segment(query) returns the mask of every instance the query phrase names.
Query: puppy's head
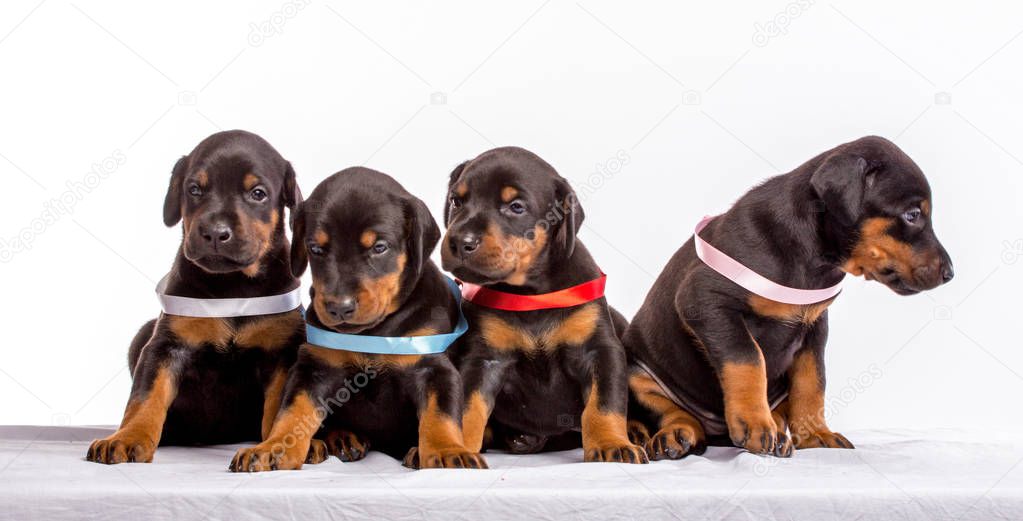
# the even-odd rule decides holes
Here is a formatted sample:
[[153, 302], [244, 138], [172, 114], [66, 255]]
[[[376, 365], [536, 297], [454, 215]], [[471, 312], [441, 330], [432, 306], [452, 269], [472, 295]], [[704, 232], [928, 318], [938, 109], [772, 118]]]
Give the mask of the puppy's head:
[[300, 276], [308, 262], [312, 270], [312, 305], [317, 317], [323, 325], [344, 333], [357, 333], [376, 326], [400, 307], [415, 286], [440, 236], [439, 229], [425, 204], [387, 175], [365, 168], [350, 168], [333, 175], [318, 185], [309, 198], [300, 205], [293, 222], [293, 243], [291, 251], [291, 264], [294, 276]]
[[918, 166], [898, 147], [886, 139], [870, 136], [842, 145], [825, 154], [811, 177], [811, 188], [823, 204], [825, 226], [844, 241], [841, 268], [849, 273], [881, 282], [898, 294], [907, 295], [936, 287], [952, 279], [954, 273], [951, 259], [937, 238], [932, 226], [933, 206], [929, 184]]
[[252, 277], [261, 273], [264, 259], [277, 241], [284, 241], [282, 217], [285, 207], [293, 209], [301, 198], [291, 165], [264, 139], [249, 132], [234, 130], [214, 134], [204, 140], [189, 154], [181, 158], [174, 167], [164, 205], [164, 222], [168, 227], [183, 221], [183, 253], [186, 259], [208, 272], [221, 273], [240, 271]]
[[529, 151], [514, 147], [504, 147], [488, 151], [460, 165], [451, 173], [445, 210], [446, 235], [442, 241], [442, 266], [464, 281], [482, 284], [506, 283], [512, 285], [524, 285], [533, 277], [543, 272], [549, 261], [568, 258], [574, 250], [577, 233], [583, 221], [584, 215], [577, 198], [568, 183], [548, 163]]

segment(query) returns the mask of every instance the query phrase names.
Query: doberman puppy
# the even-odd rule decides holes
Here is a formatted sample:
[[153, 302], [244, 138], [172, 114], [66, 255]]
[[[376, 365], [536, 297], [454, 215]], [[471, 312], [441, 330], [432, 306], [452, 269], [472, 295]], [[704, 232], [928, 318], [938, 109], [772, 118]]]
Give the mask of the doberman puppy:
[[[788, 305], [751, 293], [719, 274], [697, 257], [691, 237], [668, 262], [624, 335], [631, 361], [632, 412], [656, 433], [644, 441], [651, 459], [675, 459], [704, 450], [708, 437], [728, 436], [733, 444], [754, 453], [789, 457], [794, 447], [853, 448], [843, 435], [830, 431], [824, 419], [824, 351], [828, 330], [827, 309], [834, 298], [810, 305]], [[932, 230], [930, 187], [919, 167], [897, 146], [881, 137], [865, 137], [820, 154], [789, 173], [775, 177], [751, 190], [698, 234], [703, 240], [769, 280], [793, 288], [817, 289], [833, 286], [847, 273], [883, 283], [897, 294], [908, 295], [938, 286], [953, 278], [952, 262]], [[637, 429], [639, 441], [647, 437]]]
[[[295, 276], [300, 276], [308, 262], [312, 270], [311, 306], [305, 318], [314, 327], [340, 333], [389, 337], [410, 337], [452, 332], [459, 320], [458, 302], [446, 279], [429, 258], [441, 234], [426, 205], [386, 174], [363, 168], [350, 168], [333, 175], [320, 184], [295, 214], [291, 265]], [[423, 467], [486, 468], [483, 457], [463, 445], [461, 426], [463, 401], [460, 376], [447, 354], [371, 354], [307, 344], [301, 346], [297, 361], [289, 375], [280, 412], [269, 436], [259, 446], [238, 450], [229, 469], [244, 472], [300, 468], [309, 450], [309, 461], [316, 462], [327, 452], [349, 462], [362, 458], [371, 446], [398, 458], [418, 445], [418, 463]], [[323, 423], [327, 444], [311, 439]]]
[[[142, 326], [130, 346], [128, 361], [133, 377], [132, 389], [120, 428], [112, 436], [92, 442], [86, 459], [100, 463], [151, 462], [158, 444], [216, 444], [258, 439], [268, 431], [278, 407], [286, 374], [305, 335], [299, 309], [288, 313], [230, 318], [201, 318], [164, 314]], [[183, 220], [183, 239], [167, 280], [166, 294], [204, 299], [243, 298], [284, 294], [298, 287], [299, 281], [291, 272], [283, 219], [285, 207], [293, 209], [301, 197], [292, 167], [268, 142], [253, 133], [236, 130], [212, 134], [174, 165], [163, 211], [165, 225], [171, 227]]]
[[[496, 430], [515, 433], [532, 440], [523, 452], [536, 451], [546, 438], [581, 429], [585, 461], [647, 462], [643, 448], [630, 442], [626, 432], [627, 390], [627, 360], [615, 326], [624, 329], [626, 320], [609, 307], [603, 295], [594, 300], [569, 307], [523, 311], [507, 311], [463, 303], [471, 327], [453, 353], [464, 381], [466, 401], [463, 425], [466, 445], [471, 451], [480, 451], [488, 421], [493, 420]], [[535, 296], [569, 288], [597, 279], [603, 274], [576, 236], [585, 216], [569, 183], [541, 158], [522, 148], [507, 147], [490, 150], [456, 167], [450, 175], [448, 199], [444, 208], [447, 232], [442, 242], [442, 265], [461, 280], [506, 293]]]

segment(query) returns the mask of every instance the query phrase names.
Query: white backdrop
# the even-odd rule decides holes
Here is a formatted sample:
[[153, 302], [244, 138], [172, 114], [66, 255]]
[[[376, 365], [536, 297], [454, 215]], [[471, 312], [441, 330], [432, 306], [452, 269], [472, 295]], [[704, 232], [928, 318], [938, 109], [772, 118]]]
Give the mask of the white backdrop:
[[201, 2], [160, 4], [35, 0], [0, 6], [0, 166], [5, 194], [0, 210], [0, 315], [4, 323], [0, 367], [0, 423], [109, 424], [118, 422], [130, 384], [124, 356], [135, 329], [158, 310], [152, 287], [169, 266], [181, 233], [161, 223], [161, 206], [171, 166], [203, 137], [220, 129], [243, 128], [262, 134], [294, 163], [304, 190], [343, 167], [361, 164], [392, 174], [440, 215], [448, 172], [458, 162], [496, 145], [521, 145], [546, 158], [581, 191], [588, 218], [581, 236], [609, 275], [609, 299], [631, 317], [664, 263], [703, 214], [718, 211], [764, 177], [789, 170], [826, 148], [870, 133], [896, 140], [925, 170], [934, 190], [936, 231], [956, 262], [955, 282], [927, 294], [903, 299], [880, 286], [852, 279], [832, 311], [832, 336], [827, 354], [831, 422], [838, 429], [896, 426], [1021, 426], [1023, 415], [1014, 399], [1023, 389], [1017, 293], [1023, 286], [1023, 175], [1023, 97], [1021, 4], [1008, 2], [967, 8], [958, 3], [818, 1], [621, 3], [601, 0], [539, 0], [511, 3], [381, 3], [304, 0], [239, 3], [230, 7]]

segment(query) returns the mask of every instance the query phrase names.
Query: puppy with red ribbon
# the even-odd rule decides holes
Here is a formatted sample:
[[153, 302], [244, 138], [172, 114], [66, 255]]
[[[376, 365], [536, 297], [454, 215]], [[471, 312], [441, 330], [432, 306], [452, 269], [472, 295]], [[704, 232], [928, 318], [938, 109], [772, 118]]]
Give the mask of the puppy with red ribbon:
[[443, 267], [463, 282], [464, 311], [471, 325], [465, 336], [451, 349], [464, 382], [466, 405], [462, 420], [466, 449], [480, 451], [489, 424], [495, 432], [516, 433], [521, 443], [507, 443], [514, 452], [540, 451], [549, 438], [568, 436], [580, 430], [585, 461], [648, 462], [643, 447], [630, 442], [627, 433], [627, 360], [619, 337], [628, 323], [608, 305], [604, 295], [605, 276], [576, 236], [584, 216], [573, 190], [553, 167], [534, 154], [521, 148], [508, 147], [491, 150], [462, 164], [451, 173], [445, 213], [446, 234], [441, 243]]
[[879, 281], [900, 295], [910, 295], [946, 283], [953, 277], [952, 262], [933, 232], [931, 190], [920, 168], [894, 144], [880, 137], [866, 137], [826, 151], [787, 174], [774, 177], [746, 193], [727, 213], [700, 221], [693, 236], [668, 262], [623, 337], [631, 358], [631, 417], [643, 425], [629, 430], [635, 442], [644, 444], [651, 459], [679, 459], [721, 439], [754, 453], [788, 457], [794, 448], [853, 448], [847, 438], [829, 429], [824, 416], [824, 352], [828, 331], [827, 308], [838, 295], [840, 282], [847, 273]]

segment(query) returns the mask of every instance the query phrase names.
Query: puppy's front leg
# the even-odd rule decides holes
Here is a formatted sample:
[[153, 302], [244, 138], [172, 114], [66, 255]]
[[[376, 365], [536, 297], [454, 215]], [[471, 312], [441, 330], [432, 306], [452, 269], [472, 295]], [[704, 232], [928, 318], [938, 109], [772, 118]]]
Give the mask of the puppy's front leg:
[[585, 462], [596, 462], [648, 463], [648, 459], [644, 448], [631, 442], [628, 437], [626, 423], [628, 399], [627, 363], [624, 348], [615, 336], [607, 333], [599, 333], [586, 348], [595, 350], [590, 383], [583, 388], [585, 404], [582, 416], [582, 436]]
[[89, 448], [86, 459], [97, 463], [112, 464], [128, 462], [151, 462], [161, 436], [168, 409], [177, 395], [178, 373], [179, 368], [173, 362], [172, 350], [177, 346], [159, 336], [155, 337], [146, 345], [136, 366], [131, 393], [120, 427], [113, 435], [101, 440], [95, 440]]
[[[254, 447], [239, 449], [228, 468], [234, 472], [255, 472], [273, 470], [298, 470], [306, 462], [313, 436], [318, 430], [332, 403], [327, 395], [333, 387], [327, 382], [313, 386], [317, 381], [314, 375], [323, 372], [321, 363], [308, 353], [304, 345], [300, 351], [298, 360], [289, 372], [280, 403], [280, 409], [276, 414], [269, 432], [261, 443]], [[333, 370], [339, 379], [344, 377], [337, 370]]]
[[437, 357], [425, 363], [423, 367], [417, 369], [416, 399], [419, 420], [418, 447], [413, 449], [405, 461], [406, 466], [417, 468], [488, 468], [478, 449], [466, 448], [462, 431], [462, 419], [463, 395], [461, 378], [450, 361], [443, 355], [433, 355]]
[[794, 443], [797, 449], [821, 447], [850, 449], [854, 447], [843, 435], [831, 431], [826, 422], [824, 412], [824, 401], [825, 379], [823, 355], [827, 337], [827, 319], [825, 315], [817, 321], [805, 340], [803, 348], [797, 352], [789, 372], [790, 388], [788, 402], [787, 418]]
[[783, 457], [791, 456], [791, 443], [783, 425], [779, 426], [775, 423], [767, 398], [767, 382], [765, 361], [760, 347], [749, 332], [742, 318], [735, 313], [725, 310], [714, 310], [708, 313], [702, 313], [699, 320], [686, 320], [685, 324], [694, 332], [704, 347], [718, 375], [723, 394], [726, 420], [731, 440], [736, 445], [756, 454], [772, 454]]
[[483, 356], [470, 356], [461, 362], [460, 367], [464, 401], [462, 420], [462, 431], [466, 448], [474, 452], [482, 452], [487, 424], [494, 407], [497, 393], [503, 383], [504, 375], [510, 362], [496, 353], [490, 353], [486, 346], [479, 344], [468, 351], [472, 353], [483, 353]]
[[656, 418], [659, 428], [657, 432], [644, 441], [647, 454], [651, 460], [672, 459], [679, 459], [689, 454], [702, 454], [706, 448], [706, 435], [700, 421], [671, 400], [657, 382], [644, 370], [637, 368], [629, 377], [630, 389], [637, 402]]
[[[287, 381], [288, 368], [283, 365], [276, 368], [264, 388], [264, 402], [261, 432], [261, 441], [267, 440], [271, 432], [282, 402]], [[312, 439], [305, 463], [314, 464], [323, 463], [331, 453], [329, 447], [323, 440]]]
[[275, 369], [264, 389], [264, 403], [261, 428], [261, 441], [266, 440], [269, 435], [275, 419], [280, 408], [285, 386], [287, 381], [287, 367], [280, 366]]

